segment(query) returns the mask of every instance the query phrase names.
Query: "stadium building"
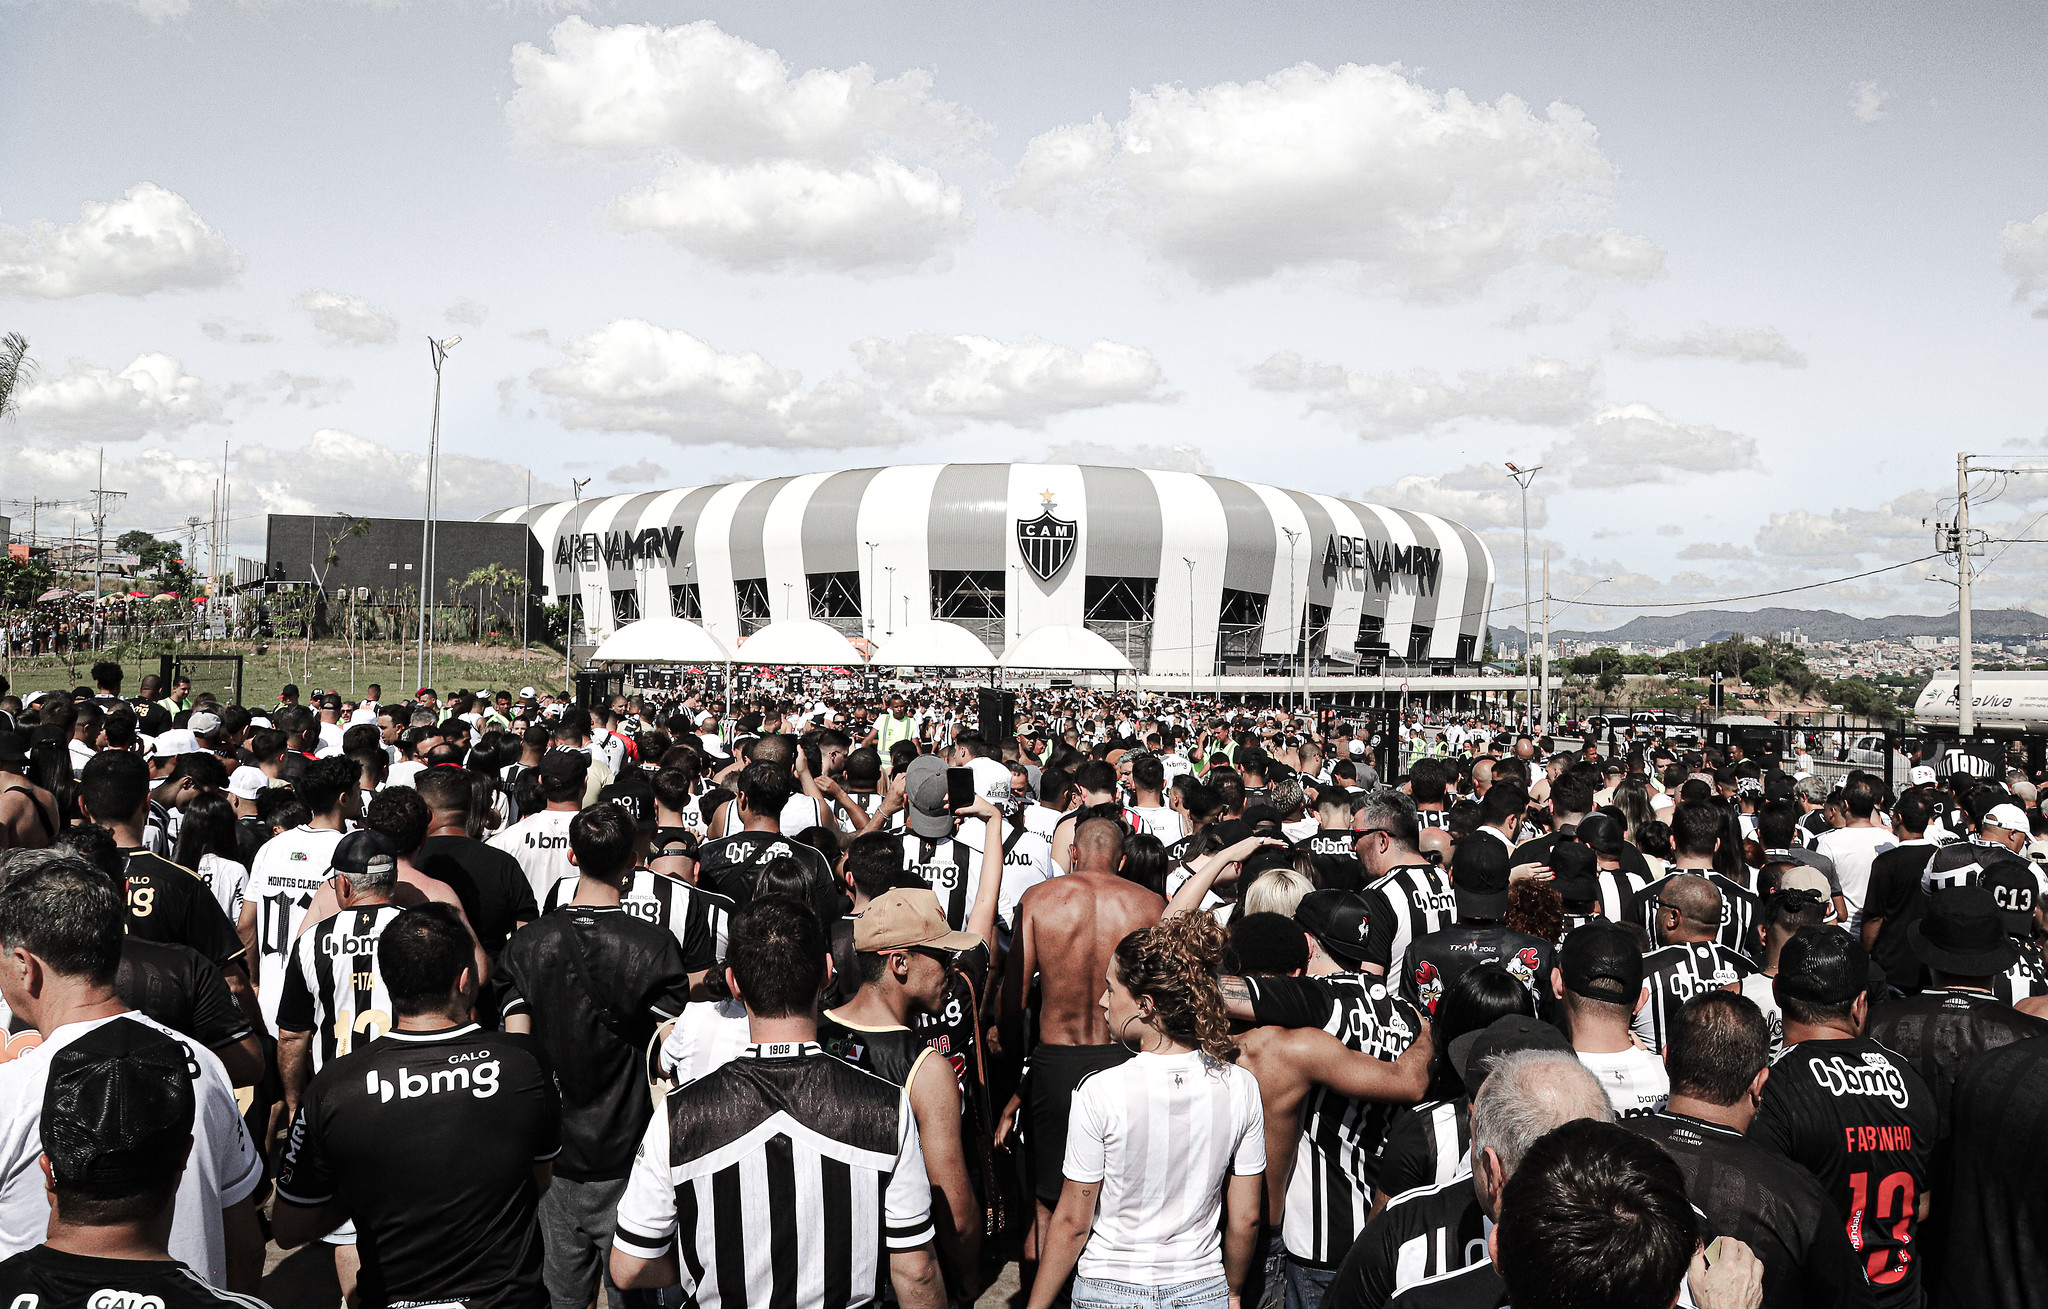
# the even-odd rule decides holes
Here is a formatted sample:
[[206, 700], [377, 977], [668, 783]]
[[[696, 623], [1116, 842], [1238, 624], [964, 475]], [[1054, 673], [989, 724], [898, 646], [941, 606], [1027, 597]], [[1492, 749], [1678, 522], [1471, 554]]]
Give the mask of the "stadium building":
[[853, 637], [879, 642], [904, 624], [936, 617], [969, 628], [998, 654], [1025, 632], [1046, 624], [1084, 625], [1123, 650], [1142, 673], [1258, 674], [1302, 659], [1318, 675], [1476, 672], [1495, 580], [1491, 553], [1469, 528], [1441, 517], [1204, 475], [1113, 467], [1022, 463], [923, 465], [861, 469], [517, 507], [486, 515], [485, 522], [527, 525], [546, 559], [542, 572], [550, 601], [577, 597], [580, 639], [599, 640], [642, 616], [673, 615], [701, 623], [730, 645], [781, 618], [814, 617]]

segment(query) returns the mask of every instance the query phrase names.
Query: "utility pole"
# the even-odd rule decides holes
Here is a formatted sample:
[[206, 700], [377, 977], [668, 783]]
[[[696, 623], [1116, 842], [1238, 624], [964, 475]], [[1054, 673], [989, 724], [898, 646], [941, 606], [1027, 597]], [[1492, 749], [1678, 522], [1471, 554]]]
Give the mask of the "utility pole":
[[1298, 662], [1300, 630], [1300, 614], [1295, 602], [1295, 543], [1304, 534], [1293, 529], [1282, 527], [1282, 531], [1289, 541], [1289, 620], [1288, 687], [1290, 700], [1294, 697], [1295, 668]]
[[443, 363], [448, 353], [462, 338], [456, 336], [443, 340], [429, 339], [431, 360], [435, 375], [434, 393], [426, 474], [425, 508], [423, 522], [421, 568], [419, 587], [421, 601], [415, 687], [431, 685], [431, 614], [433, 603], [433, 570], [435, 562], [435, 525], [437, 514], [438, 431]]
[[1530, 658], [1531, 620], [1531, 604], [1528, 491], [1534, 476], [1543, 466], [1522, 468], [1509, 461], [1505, 466], [1521, 491], [1522, 547], [1524, 586], [1524, 623], [1523, 628], [1525, 700], [1525, 710], [1533, 704], [1534, 699]]
[[127, 493], [123, 491], [108, 491], [104, 485], [104, 448], [99, 453], [97, 485], [91, 493], [94, 498], [94, 510], [92, 515], [95, 537], [94, 576], [95, 584], [95, 619], [99, 612], [97, 608], [102, 593], [104, 558], [104, 529], [109, 501], [125, 498]]
[[1549, 684], [1551, 599], [1550, 592], [1550, 552], [1546, 546], [1543, 556], [1543, 579], [1544, 601], [1542, 621], [1542, 644], [1540, 658], [1540, 701], [1537, 721], [1532, 735], [1541, 736], [1549, 719], [1550, 688]]
[[1195, 589], [1195, 560], [1184, 556], [1182, 560], [1188, 571], [1190, 593], [1188, 600], [1189, 630], [1189, 701], [1193, 701], [1195, 697], [1196, 654]]
[[1972, 591], [1968, 486], [1969, 454], [1959, 453], [1957, 457], [1958, 510], [1956, 524], [1956, 549], [1959, 601], [1958, 626], [1959, 652], [1958, 675], [1958, 730], [1960, 738], [1968, 738], [1974, 734], [1972, 635]]

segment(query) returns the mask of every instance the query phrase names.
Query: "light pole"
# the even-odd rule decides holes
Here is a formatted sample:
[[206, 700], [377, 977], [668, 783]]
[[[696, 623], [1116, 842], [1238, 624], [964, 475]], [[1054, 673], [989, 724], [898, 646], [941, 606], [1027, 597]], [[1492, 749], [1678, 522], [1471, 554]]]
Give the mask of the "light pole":
[[885, 635], [893, 635], [894, 592], [893, 585], [893, 575], [896, 570], [893, 566], [885, 566], [884, 570], [887, 577], [887, 592], [884, 597], [885, 607], [884, 615], [885, 627]]
[[1289, 636], [1290, 644], [1288, 670], [1288, 686], [1291, 699], [1294, 693], [1295, 669], [1298, 663], [1299, 645], [1299, 612], [1296, 606], [1295, 595], [1296, 544], [1304, 533], [1283, 526], [1282, 531], [1289, 541]]
[[1505, 466], [1520, 489], [1521, 500], [1524, 588], [1524, 638], [1525, 710], [1533, 711], [1533, 675], [1531, 663], [1531, 590], [1528, 507], [1528, 492], [1531, 481], [1542, 466], [1522, 468], [1509, 461]]
[[[565, 699], [573, 692], [573, 637], [574, 621], [580, 596], [580, 579], [577, 568], [579, 547], [572, 547], [570, 553], [570, 572], [565, 611]], [[576, 526], [580, 531], [580, 490], [593, 479], [587, 477], [582, 479], [572, 479], [572, 491], [575, 507], [571, 514], [576, 520]]]
[[870, 555], [867, 583], [862, 605], [865, 633], [872, 643], [873, 629], [873, 610], [875, 562], [878, 543], [874, 541], [863, 541]]
[[1012, 590], [1016, 596], [1016, 611], [1015, 638], [1022, 639], [1022, 614], [1024, 593], [1020, 574], [1022, 570], [1020, 565], [1010, 565], [1009, 569], [1012, 575]]
[[434, 538], [437, 512], [438, 434], [443, 363], [448, 353], [462, 338], [456, 336], [443, 340], [429, 339], [431, 360], [435, 378], [429, 449], [427, 463], [420, 580], [421, 603], [415, 686], [430, 685], [431, 669], [429, 652], [431, 641], [430, 615], [433, 602]]
[[1189, 699], [1192, 705], [1195, 696], [1196, 660], [1195, 581], [1195, 561], [1184, 556], [1181, 561], [1187, 567], [1189, 580], [1188, 614], [1189, 632]]

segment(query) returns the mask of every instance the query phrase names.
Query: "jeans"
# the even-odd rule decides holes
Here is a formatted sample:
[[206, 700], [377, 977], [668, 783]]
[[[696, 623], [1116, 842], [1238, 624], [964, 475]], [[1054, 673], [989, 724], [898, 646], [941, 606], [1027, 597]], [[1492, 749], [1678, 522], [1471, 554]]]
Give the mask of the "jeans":
[[1155, 1286], [1076, 1277], [1073, 1285], [1072, 1302], [1074, 1309], [1224, 1309], [1229, 1300], [1228, 1280], [1221, 1275], [1169, 1285]]
[[1289, 1258], [1286, 1267], [1286, 1309], [1318, 1309], [1338, 1270], [1310, 1267]]
[[586, 1309], [600, 1280], [608, 1292], [609, 1309], [623, 1309], [622, 1293], [611, 1286], [605, 1272], [614, 1230], [616, 1209], [629, 1180], [577, 1181], [557, 1176], [540, 1200], [538, 1219], [544, 1246], [544, 1281], [554, 1309]]

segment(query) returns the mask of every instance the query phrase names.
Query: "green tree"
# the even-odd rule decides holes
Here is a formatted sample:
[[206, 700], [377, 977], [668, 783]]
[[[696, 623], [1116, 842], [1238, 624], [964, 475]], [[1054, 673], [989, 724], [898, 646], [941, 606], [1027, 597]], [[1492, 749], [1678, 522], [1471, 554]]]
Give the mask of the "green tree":
[[54, 584], [54, 573], [47, 556], [33, 557], [26, 561], [15, 560], [11, 555], [0, 554], [0, 602], [16, 607], [27, 606]]
[[37, 365], [28, 357], [29, 341], [18, 333], [9, 333], [0, 338], [0, 419], [11, 415], [17, 410], [17, 392], [21, 384], [33, 377]]

